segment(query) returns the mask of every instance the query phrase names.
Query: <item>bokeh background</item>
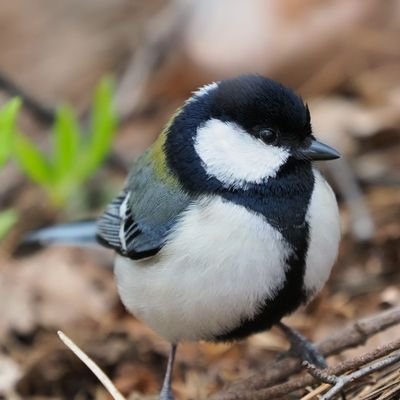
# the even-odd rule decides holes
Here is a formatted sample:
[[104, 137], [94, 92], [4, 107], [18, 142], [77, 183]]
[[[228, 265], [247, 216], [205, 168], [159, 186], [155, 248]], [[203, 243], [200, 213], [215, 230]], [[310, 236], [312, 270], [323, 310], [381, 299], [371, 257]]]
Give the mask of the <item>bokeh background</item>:
[[[105, 250], [52, 247], [28, 255], [17, 252], [20, 239], [30, 230], [53, 223], [98, 215], [122, 186], [129, 166], [154, 139], [171, 114], [199, 85], [245, 72], [257, 72], [281, 81], [297, 90], [309, 102], [315, 135], [341, 150], [344, 156], [340, 162], [331, 162], [324, 170], [340, 201], [343, 239], [338, 260], [328, 285], [309, 307], [288, 318], [287, 322], [314, 340], [324, 338], [345, 324], [363, 316], [400, 304], [400, 0], [236, 0], [146, 0], [14, 0], [0, 3], [0, 106], [9, 99], [4, 80], [12, 82], [50, 111], [68, 102], [75, 110], [83, 126], [87, 124], [91, 98], [97, 84], [103, 76], [112, 74], [115, 80], [114, 103], [120, 122], [107, 157], [87, 182], [75, 189], [62, 204], [53, 203], [41, 186], [32, 182], [12, 159], [0, 168], [0, 209], [13, 211], [17, 217], [1, 238], [0, 259], [0, 399], [108, 399], [108, 395], [92, 375], [58, 340], [56, 330], [61, 329], [71, 336], [108, 374], [123, 393], [137, 399], [154, 398], [161, 382], [168, 346], [145, 326], [126, 313], [117, 296], [112, 274], [112, 253]], [[279, 331], [271, 330], [234, 345], [183, 344], [178, 352], [174, 387], [179, 399], [204, 399], [228, 382], [257, 372], [288, 346]], [[51, 157], [52, 124], [24, 106], [18, 118], [19, 129]], [[342, 358], [366, 351], [399, 336], [400, 326], [372, 338], [365, 347], [347, 352]]]

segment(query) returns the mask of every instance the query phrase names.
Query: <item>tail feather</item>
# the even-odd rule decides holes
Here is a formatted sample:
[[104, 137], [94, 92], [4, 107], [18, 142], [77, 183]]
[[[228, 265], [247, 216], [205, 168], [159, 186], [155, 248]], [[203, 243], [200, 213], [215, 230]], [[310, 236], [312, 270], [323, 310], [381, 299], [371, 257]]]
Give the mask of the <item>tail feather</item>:
[[97, 220], [85, 220], [48, 227], [31, 232], [24, 237], [19, 250], [25, 253], [50, 245], [66, 245], [82, 247], [89, 247], [98, 246], [99, 244], [96, 238], [97, 224]]

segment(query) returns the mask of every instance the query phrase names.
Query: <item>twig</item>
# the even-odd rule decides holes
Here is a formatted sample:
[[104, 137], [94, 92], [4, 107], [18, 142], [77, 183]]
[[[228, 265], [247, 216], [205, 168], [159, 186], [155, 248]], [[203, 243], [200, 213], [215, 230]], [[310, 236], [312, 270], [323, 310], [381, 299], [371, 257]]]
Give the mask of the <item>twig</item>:
[[[209, 399], [214, 400], [232, 400], [273, 398], [273, 394], [282, 396], [282, 390], [288, 390], [292, 391], [306, 386], [310, 384], [310, 379], [305, 383], [297, 386], [298, 379], [272, 388], [272, 386], [286, 380], [301, 370], [301, 365], [300, 361], [293, 359], [286, 359], [275, 362], [273, 368], [267, 369], [261, 373], [235, 383], [221, 392], [215, 394]], [[354, 323], [319, 343], [316, 347], [324, 356], [337, 354], [349, 348], [352, 348], [364, 344], [368, 338], [399, 323], [400, 323], [400, 306], [392, 309], [358, 321]], [[261, 392], [266, 391], [271, 391], [269, 396], [259, 397], [252, 397], [257, 391]], [[282, 386], [294, 383], [293, 389], [289, 386]], [[250, 397], [245, 396], [251, 391]]]
[[311, 376], [324, 383], [327, 383], [334, 386], [319, 400], [331, 400], [347, 386], [361, 378], [374, 372], [378, 371], [399, 361], [400, 361], [400, 352], [388, 356], [371, 364], [359, 369], [348, 375], [344, 375], [338, 376], [329, 374], [324, 370], [320, 370], [305, 360], [304, 364]]
[[94, 361], [81, 350], [70, 338], [61, 331], [58, 331], [57, 333], [62, 342], [86, 365], [99, 380], [107, 390], [113, 398], [115, 400], [126, 400], [125, 398], [118, 390], [107, 376]]
[[[303, 375], [298, 378], [292, 380], [286, 383], [280, 384], [267, 389], [237, 393], [235, 397], [221, 397], [220, 400], [258, 400], [282, 398], [290, 393], [316, 383], [317, 381], [314, 377], [307, 375]], [[400, 348], [400, 339], [387, 345], [381, 346], [373, 351], [353, 359], [345, 361], [334, 367], [324, 370], [325, 375], [341, 375], [351, 370], [357, 369], [377, 359], [385, 356]]]
[[328, 384], [323, 383], [313, 390], [301, 398], [301, 400], [310, 400], [315, 399], [317, 395], [319, 395], [325, 391], [325, 390], [329, 389], [330, 385]]
[[307, 369], [308, 373], [312, 376], [317, 380], [321, 381], [322, 383], [326, 383], [330, 385], [335, 385], [338, 381], [339, 378], [337, 376], [328, 374], [326, 370], [322, 370], [316, 367], [312, 364], [307, 361], [303, 361], [302, 365]]
[[38, 121], [46, 125], [50, 125], [54, 122], [55, 118], [55, 111], [49, 107], [43, 104], [12, 81], [2, 73], [0, 71], [0, 89], [4, 90], [8, 95], [12, 96], [16, 96], [20, 97], [23, 101], [23, 105], [31, 112]]
[[[400, 393], [400, 370], [395, 366], [392, 372], [386, 375], [384, 370], [383, 375], [371, 386], [364, 388], [362, 392], [357, 395], [356, 400], [369, 400], [376, 399], [379, 394], [382, 396], [383, 394], [386, 396], [393, 393]], [[382, 397], [384, 398], [388, 398], [390, 397]]]
[[317, 344], [317, 348], [326, 356], [338, 354], [350, 348], [353, 348], [365, 344], [370, 337], [391, 327], [400, 323], [400, 307], [396, 307], [391, 309], [355, 322], [347, 327]]

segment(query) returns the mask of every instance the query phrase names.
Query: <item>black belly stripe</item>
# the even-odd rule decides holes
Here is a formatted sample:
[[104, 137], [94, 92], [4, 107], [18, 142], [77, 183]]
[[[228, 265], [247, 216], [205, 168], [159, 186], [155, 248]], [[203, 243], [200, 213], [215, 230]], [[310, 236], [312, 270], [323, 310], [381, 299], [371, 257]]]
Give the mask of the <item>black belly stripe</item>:
[[307, 248], [308, 226], [305, 230], [304, 245], [303, 250], [297, 250], [287, 261], [288, 269], [285, 278], [284, 284], [273, 299], [265, 299], [258, 311], [253, 317], [241, 321], [240, 325], [230, 331], [217, 336], [212, 340], [217, 341], [228, 341], [239, 340], [255, 333], [261, 332], [270, 328], [284, 317], [294, 311], [308, 299], [303, 284], [305, 268], [305, 261]]
[[[314, 177], [311, 168], [305, 168], [301, 171], [297, 171], [303, 178], [300, 190], [295, 190], [289, 194], [282, 190], [280, 186], [291, 181], [292, 177], [287, 175], [288, 171], [292, 172], [290, 162], [279, 172], [276, 178], [268, 181], [263, 188], [252, 188], [262, 195], [252, 192], [247, 199], [227, 193], [224, 198], [237, 204], [244, 206], [249, 210], [262, 215], [273, 227], [279, 231], [292, 249], [292, 253], [286, 262], [287, 266], [284, 283], [273, 299], [265, 299], [258, 311], [254, 316], [241, 321], [240, 325], [230, 331], [215, 337], [214, 341], [228, 341], [241, 339], [250, 335], [270, 328], [286, 315], [291, 313], [307, 300], [307, 295], [304, 286], [305, 265], [309, 242], [309, 226], [306, 220], [306, 216], [314, 185]], [[249, 198], [254, 200], [249, 202]]]

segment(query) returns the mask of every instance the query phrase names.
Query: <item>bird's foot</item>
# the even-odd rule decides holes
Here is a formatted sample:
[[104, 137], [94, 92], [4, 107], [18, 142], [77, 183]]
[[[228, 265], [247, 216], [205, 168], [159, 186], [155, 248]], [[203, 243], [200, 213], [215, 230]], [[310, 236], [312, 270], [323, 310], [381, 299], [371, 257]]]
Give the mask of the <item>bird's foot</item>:
[[295, 330], [291, 328], [280, 322], [278, 326], [285, 334], [290, 342], [291, 346], [288, 353], [291, 355], [299, 358], [303, 361], [307, 361], [309, 362], [318, 368], [323, 369], [327, 368], [327, 364], [324, 357], [310, 341], [305, 337]]

